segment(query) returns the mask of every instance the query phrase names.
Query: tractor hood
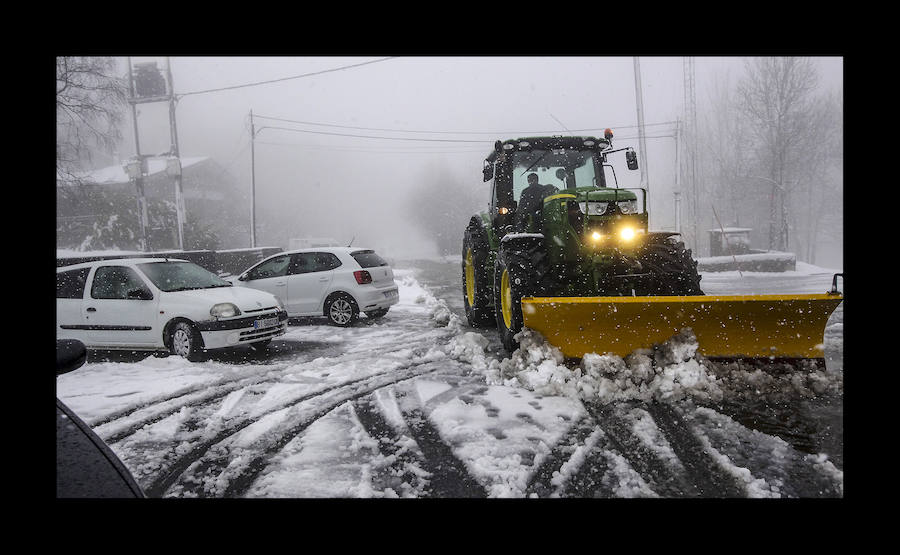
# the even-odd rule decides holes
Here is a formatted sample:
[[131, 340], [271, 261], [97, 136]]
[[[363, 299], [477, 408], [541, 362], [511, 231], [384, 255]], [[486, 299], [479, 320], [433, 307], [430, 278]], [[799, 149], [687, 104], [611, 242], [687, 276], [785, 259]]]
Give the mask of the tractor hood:
[[633, 191], [624, 189], [612, 188], [583, 187], [570, 190], [561, 191], [567, 193], [576, 195], [576, 202], [592, 201], [607, 202], [613, 202], [623, 200], [636, 200], [637, 196]]

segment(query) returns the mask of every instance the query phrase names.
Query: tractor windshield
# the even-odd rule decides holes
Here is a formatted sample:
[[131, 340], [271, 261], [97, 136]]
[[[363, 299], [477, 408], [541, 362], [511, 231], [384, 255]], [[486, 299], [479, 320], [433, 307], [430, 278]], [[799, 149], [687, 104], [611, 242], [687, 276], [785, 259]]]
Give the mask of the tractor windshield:
[[512, 154], [513, 199], [518, 202], [524, 189], [528, 186], [527, 175], [531, 173], [537, 174], [539, 183], [543, 185], [551, 185], [560, 190], [581, 187], [603, 185], [602, 177], [598, 177], [598, 168], [601, 168], [598, 155], [595, 151], [566, 149], [535, 149], [528, 151], [519, 151]]

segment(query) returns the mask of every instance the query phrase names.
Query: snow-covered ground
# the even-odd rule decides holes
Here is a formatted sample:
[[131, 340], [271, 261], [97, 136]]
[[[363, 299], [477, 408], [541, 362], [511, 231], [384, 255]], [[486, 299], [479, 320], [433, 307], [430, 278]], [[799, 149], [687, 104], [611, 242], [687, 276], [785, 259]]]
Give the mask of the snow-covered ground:
[[[626, 358], [592, 354], [573, 366], [536, 334], [522, 333], [522, 346], [512, 357], [501, 352], [496, 330], [469, 329], [461, 312], [458, 256], [403, 264], [394, 269], [401, 299], [383, 319], [342, 329], [314, 320], [294, 322], [263, 356], [239, 349], [211, 354], [196, 364], [174, 356], [112, 355], [101, 361], [96, 355], [80, 369], [57, 379], [57, 395], [107, 441], [151, 496], [190, 497], [570, 497], [680, 497], [685, 496], [804, 497], [843, 496], [843, 474], [833, 455], [801, 448], [780, 437], [746, 425], [748, 420], [725, 409], [746, 402], [806, 407], [820, 399], [840, 400], [843, 392], [841, 306], [829, 322], [825, 338], [830, 370], [772, 375], [750, 368], [721, 373], [695, 359], [696, 343], [688, 336], [674, 338], [654, 357], [643, 353]], [[795, 293], [824, 292], [830, 288], [832, 271], [798, 263], [796, 273], [704, 273], [701, 285], [708, 294]]]

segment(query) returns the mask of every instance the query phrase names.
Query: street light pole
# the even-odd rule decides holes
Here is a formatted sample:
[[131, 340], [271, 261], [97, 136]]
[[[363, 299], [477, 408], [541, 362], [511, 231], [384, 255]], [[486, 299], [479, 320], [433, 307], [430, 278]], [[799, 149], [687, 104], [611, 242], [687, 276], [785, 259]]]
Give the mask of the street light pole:
[[634, 68], [635, 90], [637, 111], [639, 142], [639, 147], [643, 158], [640, 165], [641, 175], [641, 187], [645, 187], [649, 192], [648, 171], [647, 165], [648, 163], [648, 158], [645, 135], [642, 96], [641, 75], [639, 61], [639, 57], [635, 56], [633, 59]]
[[254, 146], [255, 140], [255, 127], [253, 118], [252, 108], [250, 111], [250, 125], [251, 147], [251, 218], [250, 222], [251, 230], [251, 247], [256, 248], [255, 208], [255, 150]]

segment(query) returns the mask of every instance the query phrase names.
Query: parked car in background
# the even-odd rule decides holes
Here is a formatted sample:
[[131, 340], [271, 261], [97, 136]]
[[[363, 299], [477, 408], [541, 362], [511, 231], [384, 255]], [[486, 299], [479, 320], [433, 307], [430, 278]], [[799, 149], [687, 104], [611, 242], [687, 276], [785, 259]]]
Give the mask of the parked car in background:
[[292, 250], [268, 257], [231, 280], [236, 285], [268, 292], [280, 299], [290, 317], [325, 316], [331, 324], [338, 326], [349, 326], [355, 322], [362, 311], [369, 318], [380, 318], [387, 314], [390, 307], [399, 301], [398, 287], [394, 280], [393, 269], [374, 250], [355, 247], [322, 247]]
[[157, 258], [106, 259], [57, 268], [57, 339], [77, 339], [90, 349], [151, 351], [171, 353], [193, 360], [203, 351], [241, 345], [262, 349], [275, 337], [286, 332], [287, 312], [276, 297], [263, 291], [237, 287], [204, 268], [185, 260]]
[[[58, 498], [144, 498], [145, 494], [128, 469], [99, 436], [57, 397], [56, 424], [57, 444], [56, 451], [56, 490]], [[57, 376], [76, 370], [86, 361], [86, 347], [79, 340], [57, 340]]]

